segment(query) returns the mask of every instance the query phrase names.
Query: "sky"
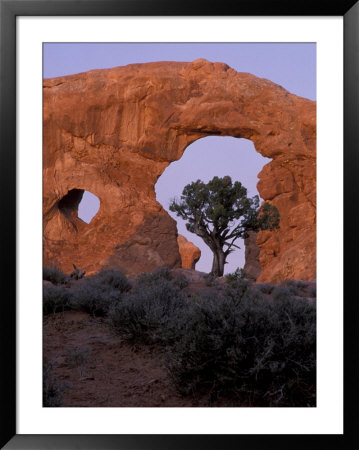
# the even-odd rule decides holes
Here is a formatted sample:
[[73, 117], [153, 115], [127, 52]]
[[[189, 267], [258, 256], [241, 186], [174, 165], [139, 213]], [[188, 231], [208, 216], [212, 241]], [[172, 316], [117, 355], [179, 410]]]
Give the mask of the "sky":
[[[108, 68], [130, 64], [160, 61], [192, 61], [199, 58], [204, 58], [214, 62], [223, 62], [239, 72], [247, 72], [260, 77], [268, 79], [280, 85], [292, 93], [312, 100], [316, 100], [316, 44], [310, 43], [153, 43], [45, 43], [43, 47], [43, 77], [48, 78], [78, 73], [94, 69]], [[252, 142], [248, 140], [229, 137], [218, 137], [212, 136], [198, 140], [189, 146], [180, 160], [170, 164], [158, 181], [155, 188], [157, 199], [167, 211], [170, 201], [175, 197], [179, 198], [185, 185], [198, 179], [207, 182], [216, 175], [221, 176], [230, 175], [233, 181], [238, 179], [247, 188], [249, 197], [258, 194], [256, 187], [258, 181], [257, 174], [270, 160], [257, 153]], [[172, 213], [169, 214], [177, 221], [178, 231], [200, 248], [203, 255], [196, 266], [197, 270], [209, 272], [212, 264], [212, 253], [199, 237], [187, 231], [183, 222]], [[86, 192], [79, 207], [79, 216], [88, 223], [99, 209], [99, 200], [93, 194]], [[237, 250], [231, 254], [225, 267], [225, 273], [231, 273], [238, 267], [244, 267], [244, 243], [238, 242], [242, 250]]]

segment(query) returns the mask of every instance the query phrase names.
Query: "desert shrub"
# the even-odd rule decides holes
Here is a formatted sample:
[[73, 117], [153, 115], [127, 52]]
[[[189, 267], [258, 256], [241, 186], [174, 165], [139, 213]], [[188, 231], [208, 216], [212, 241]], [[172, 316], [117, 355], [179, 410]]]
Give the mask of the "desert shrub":
[[107, 314], [112, 305], [118, 303], [121, 299], [123, 294], [131, 289], [131, 284], [123, 273], [117, 270], [110, 270], [104, 269], [97, 274], [87, 278], [74, 286], [74, 291], [71, 305], [73, 309], [81, 310], [86, 312], [95, 316], [103, 316]]
[[236, 279], [232, 279], [232, 281], [226, 285], [225, 291], [225, 295], [230, 298], [233, 299], [241, 299], [246, 292], [247, 292], [251, 285], [250, 281], [243, 278], [240, 278]]
[[52, 374], [53, 367], [53, 363], [47, 363], [43, 368], [43, 407], [59, 407], [62, 405], [63, 397], [63, 393], [66, 388], [66, 384], [60, 383], [60, 380]]
[[181, 274], [175, 274], [177, 275], [172, 278], [172, 285], [175, 286], [181, 290], [187, 287], [189, 283], [187, 279]]
[[72, 295], [69, 289], [60, 286], [44, 285], [43, 288], [43, 314], [47, 315], [53, 313], [60, 312], [71, 308], [71, 301]]
[[71, 303], [72, 309], [84, 311], [94, 316], [103, 316], [107, 314], [112, 305], [120, 301], [123, 294], [118, 290], [113, 289], [110, 285], [102, 284], [87, 280], [86, 282], [80, 284], [74, 288]]
[[156, 284], [152, 278], [143, 277], [137, 285], [135, 290], [124, 295], [122, 301], [112, 307], [109, 313], [109, 320], [114, 330], [125, 337], [129, 342], [136, 342], [168, 344], [174, 337], [177, 331], [176, 318], [181, 310], [187, 305], [180, 287], [177, 286], [175, 280], [169, 280], [165, 277], [158, 277]]
[[271, 294], [275, 286], [269, 283], [257, 283], [256, 285], [257, 287], [262, 293], [267, 294]]
[[167, 281], [171, 281], [172, 279], [171, 271], [169, 268], [165, 267], [160, 267], [156, 269], [151, 273], [143, 273], [138, 276], [136, 280], [136, 282], [138, 286], [143, 285], [150, 285], [158, 283], [156, 282], [161, 282], [165, 280]]
[[275, 300], [284, 300], [289, 299], [293, 296], [298, 294], [296, 288], [284, 286], [278, 285], [280, 286], [275, 286], [271, 294], [272, 298]]
[[221, 396], [234, 398], [253, 406], [300, 406], [315, 405], [315, 348], [315, 305], [304, 300], [295, 300], [289, 297], [273, 301], [264, 300], [258, 290], [249, 290], [241, 296], [228, 296], [225, 300], [213, 297], [193, 302], [179, 321], [183, 329], [171, 347], [167, 348], [167, 367], [171, 377], [181, 394], [200, 393], [211, 393], [212, 398]]
[[43, 280], [46, 280], [52, 282], [52, 283], [57, 285], [59, 284], [63, 284], [67, 282], [69, 278], [64, 272], [62, 272], [60, 268], [55, 265], [52, 265], [48, 266], [44, 266], [43, 269]]
[[181, 290], [188, 286], [188, 282], [184, 276], [177, 274], [174, 276], [169, 268], [165, 267], [161, 267], [156, 269], [151, 273], [142, 273], [137, 277], [136, 282], [137, 290], [145, 289], [151, 286], [155, 286], [158, 284], [164, 284], [168, 283], [169, 286], [177, 288]]
[[238, 280], [241, 280], [247, 277], [246, 276], [244, 269], [239, 267], [232, 273], [228, 274], [225, 276], [226, 280], [226, 283], [229, 284]]
[[65, 363], [68, 367], [73, 368], [77, 368], [84, 365], [87, 361], [91, 352], [91, 348], [87, 347], [80, 348], [78, 347], [73, 347], [75, 348], [71, 348], [67, 349], [65, 359]]
[[315, 298], [316, 298], [316, 285], [313, 285], [309, 287], [309, 291], [308, 293], [310, 297]]
[[115, 290], [122, 292], [126, 292], [130, 290], [132, 286], [125, 275], [121, 271], [112, 269], [104, 269], [95, 275], [96, 276], [89, 277], [86, 281], [92, 285], [104, 285], [110, 287]]
[[65, 359], [65, 364], [69, 367], [78, 369], [79, 376], [83, 378], [85, 365], [89, 358], [91, 351], [90, 347], [76, 347], [67, 349]]
[[203, 276], [205, 283], [206, 286], [209, 287], [217, 287], [218, 285], [218, 281], [216, 276], [210, 273]]
[[287, 280], [282, 280], [280, 284], [283, 286], [287, 287], [293, 295], [302, 296], [304, 296], [308, 286], [308, 283], [302, 280], [301, 280], [285, 279]]
[[264, 296], [261, 290], [259, 289], [254, 285], [246, 289], [242, 297], [244, 301], [251, 302], [249, 301], [255, 302], [259, 302], [264, 301]]

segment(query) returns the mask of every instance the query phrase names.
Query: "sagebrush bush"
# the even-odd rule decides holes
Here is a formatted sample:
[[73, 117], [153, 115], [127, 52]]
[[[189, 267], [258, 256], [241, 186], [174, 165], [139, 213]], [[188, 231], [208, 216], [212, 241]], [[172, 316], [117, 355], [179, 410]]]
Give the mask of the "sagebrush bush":
[[60, 268], [55, 265], [51, 265], [49, 266], [44, 266], [43, 269], [43, 280], [46, 280], [52, 282], [52, 283], [57, 285], [66, 283], [69, 279], [69, 278]]
[[248, 290], [241, 296], [230, 296], [225, 299], [211, 298], [202, 298], [183, 311], [184, 315], [178, 321], [181, 325], [182, 329], [172, 346], [167, 348], [167, 367], [172, 379], [180, 392], [184, 394], [210, 392], [212, 397], [229, 396], [253, 406], [315, 406], [315, 398], [316, 349], [315, 340], [315, 304], [290, 298], [271, 301], [265, 300], [258, 291]]
[[297, 291], [296, 288], [279, 285], [275, 286], [271, 294], [271, 297], [275, 300], [285, 300], [290, 298], [294, 295], [297, 295]]
[[136, 289], [140, 290], [149, 286], [155, 286], [159, 283], [164, 284], [168, 283], [169, 287], [174, 287], [181, 290], [188, 286], [188, 282], [186, 278], [181, 274], [177, 274], [173, 275], [171, 269], [165, 267], [161, 267], [156, 269], [151, 273], [143, 273], [138, 276], [136, 280]]
[[142, 287], [153, 286], [157, 285], [159, 283], [164, 283], [168, 282], [172, 286], [182, 289], [188, 286], [188, 282], [183, 275], [179, 275], [173, 276], [171, 269], [165, 267], [161, 267], [156, 269], [151, 273], [143, 273], [138, 276], [136, 280], [136, 285], [138, 289], [141, 289]]
[[62, 312], [68, 309], [71, 309], [72, 294], [69, 289], [61, 286], [43, 285], [43, 314], [45, 315], [58, 312]]
[[236, 279], [232, 279], [226, 286], [225, 291], [225, 295], [230, 298], [235, 299], [239, 299], [243, 297], [243, 296], [248, 290], [252, 284], [249, 280], [242, 278], [238, 278]]
[[219, 283], [218, 284], [218, 280], [216, 276], [210, 273], [203, 276], [205, 283], [206, 286], [211, 287], [217, 287]]
[[[172, 380], [179, 391], [185, 395], [208, 395], [210, 399], [223, 398], [230, 404], [256, 406], [316, 406], [316, 308], [315, 301], [303, 298], [314, 293], [312, 284], [287, 280], [277, 287], [267, 283], [254, 283], [239, 276], [233, 277], [229, 283], [198, 292], [188, 300], [186, 292], [187, 281], [179, 276], [173, 276], [169, 268], [160, 268], [151, 273], [138, 276], [133, 287], [122, 273], [110, 270], [102, 271], [95, 276], [76, 282], [71, 290], [61, 286], [44, 286], [44, 313], [49, 314], [71, 308], [83, 310], [94, 315], [108, 315], [108, 322], [114, 331], [131, 343], [157, 345], [166, 352], [166, 366]], [[67, 364], [82, 367], [88, 355], [83, 349], [76, 349], [67, 354]], [[56, 402], [57, 387], [47, 383], [47, 402]]]
[[168, 344], [173, 339], [173, 335], [176, 331], [176, 317], [181, 309], [185, 308], [186, 301], [182, 291], [183, 283], [176, 278], [172, 279], [168, 270], [158, 270], [150, 274], [143, 274], [137, 279], [135, 290], [125, 294], [120, 302], [112, 307], [109, 312], [109, 319], [112, 326], [116, 332], [121, 334], [129, 341], [133, 342], [156, 343]]
[[137, 285], [148, 284], [155, 284], [159, 281], [168, 280], [166, 281], [171, 281], [172, 279], [171, 270], [167, 267], [159, 267], [152, 272], [150, 273], [143, 273], [138, 276], [136, 280]]
[[287, 287], [293, 295], [301, 296], [305, 296], [305, 292], [306, 292], [308, 287], [308, 283], [304, 281], [300, 280], [287, 279], [281, 281], [280, 285], [283, 286]]
[[239, 267], [232, 273], [228, 274], [225, 276], [226, 280], [226, 283], [229, 284], [238, 280], [240, 280], [246, 278], [246, 274], [243, 268], [239, 268]]
[[95, 275], [87, 279], [90, 284], [103, 285], [111, 287], [113, 289], [118, 290], [121, 292], [127, 292], [132, 288], [131, 284], [125, 275], [120, 271], [112, 269], [104, 269]]
[[83, 347], [81, 348], [77, 347], [73, 347], [75, 348], [70, 348], [66, 350], [65, 363], [68, 367], [73, 368], [77, 368], [84, 365], [87, 361], [91, 352], [91, 348], [89, 347]]
[[316, 285], [311, 285], [313, 286], [310, 286], [308, 294], [309, 294], [309, 297], [316, 298]]
[[61, 407], [63, 400], [63, 393], [67, 386], [63, 383], [60, 383], [60, 380], [52, 374], [53, 366], [50, 362], [43, 366], [43, 407]]
[[257, 288], [263, 293], [266, 294], [271, 294], [273, 290], [275, 287], [274, 285], [269, 283], [264, 283], [264, 282], [262, 283], [256, 283]]
[[131, 284], [123, 273], [116, 270], [101, 270], [99, 273], [84, 280], [74, 286], [73, 295], [71, 305], [73, 309], [81, 310], [95, 316], [102, 316], [106, 315], [113, 304], [116, 304], [121, 301], [122, 296], [131, 289]]
[[88, 313], [94, 316], [102, 316], [106, 315], [113, 304], [119, 302], [124, 294], [117, 290], [113, 289], [109, 286], [92, 283], [88, 281], [74, 288], [71, 303], [71, 309], [80, 310]]

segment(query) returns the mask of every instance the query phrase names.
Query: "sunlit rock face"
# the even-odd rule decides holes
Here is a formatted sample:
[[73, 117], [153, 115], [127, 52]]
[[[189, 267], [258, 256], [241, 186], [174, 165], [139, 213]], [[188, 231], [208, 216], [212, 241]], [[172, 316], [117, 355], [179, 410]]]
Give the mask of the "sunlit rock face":
[[196, 264], [200, 258], [201, 254], [201, 250], [191, 242], [187, 240], [184, 236], [178, 234], [177, 242], [179, 247], [179, 251], [181, 256], [181, 260], [182, 268], [187, 269], [195, 269]]
[[[258, 280], [276, 282], [285, 278], [309, 280], [316, 277], [316, 129], [315, 102], [295, 96], [270, 81], [245, 73], [239, 73], [224, 64], [198, 60], [191, 63], [164, 62], [132, 65], [105, 70], [98, 70], [44, 81], [44, 141], [43, 164], [44, 188], [43, 206], [44, 244], [44, 264], [55, 263], [68, 273], [74, 263], [88, 274], [105, 267], [117, 267], [132, 275], [164, 265], [175, 268], [181, 266], [175, 222], [156, 200], [154, 187], [158, 178], [171, 162], [179, 159], [188, 145], [200, 138], [210, 135], [229, 136], [251, 139], [257, 151], [272, 160], [259, 174], [258, 190], [262, 198], [269, 201], [279, 209], [281, 220], [280, 230], [273, 232], [260, 232], [257, 237], [261, 270]], [[89, 225], [77, 217], [78, 204], [85, 189], [100, 198], [100, 210]]]

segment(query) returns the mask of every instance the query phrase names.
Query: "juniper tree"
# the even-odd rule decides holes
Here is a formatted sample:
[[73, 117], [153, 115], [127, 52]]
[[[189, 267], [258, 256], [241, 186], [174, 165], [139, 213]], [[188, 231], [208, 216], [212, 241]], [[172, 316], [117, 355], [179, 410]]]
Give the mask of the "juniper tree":
[[211, 273], [215, 276], [222, 276], [228, 255], [240, 246], [235, 244], [238, 239], [248, 237], [248, 231], [273, 230], [279, 227], [279, 213], [276, 207], [267, 202], [259, 206], [259, 199], [257, 195], [251, 198], [247, 197], [247, 189], [237, 180], [233, 184], [230, 175], [222, 178], [216, 176], [206, 184], [201, 179], [185, 186], [179, 202], [175, 198], [170, 205], [170, 210], [186, 221], [187, 230], [200, 236], [213, 253], [213, 261]]

